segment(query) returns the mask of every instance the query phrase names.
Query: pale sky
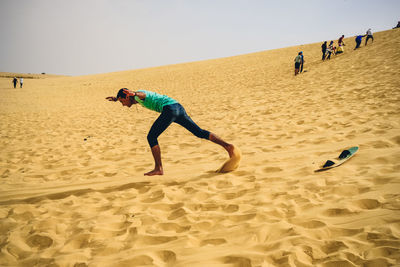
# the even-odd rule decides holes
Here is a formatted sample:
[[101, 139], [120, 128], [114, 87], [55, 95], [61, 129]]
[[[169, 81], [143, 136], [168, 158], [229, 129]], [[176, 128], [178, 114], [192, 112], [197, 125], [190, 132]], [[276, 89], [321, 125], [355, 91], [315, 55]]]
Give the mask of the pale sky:
[[70, 75], [83, 75], [136, 69], [231, 56], [329, 40], [336, 40], [343, 34], [347, 37], [365, 33], [369, 27], [374, 32], [392, 29], [400, 19], [400, 0], [276, 0], [272, 1], [268, 0], [0, 0], [0, 72], [42, 73]]

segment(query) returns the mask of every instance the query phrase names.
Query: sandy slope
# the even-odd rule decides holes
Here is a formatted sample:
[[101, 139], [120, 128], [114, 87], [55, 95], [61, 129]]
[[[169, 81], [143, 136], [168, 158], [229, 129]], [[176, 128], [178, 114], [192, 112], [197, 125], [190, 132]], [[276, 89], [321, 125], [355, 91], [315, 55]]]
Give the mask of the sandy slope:
[[[320, 43], [287, 48], [228, 58], [139, 70], [88, 76], [24, 80], [24, 89], [12, 89], [10, 79], [0, 79], [0, 249], [0, 265], [39, 266], [289, 266], [387, 266], [400, 264], [400, 162], [400, 50], [400, 30], [375, 33], [375, 43], [355, 51], [353, 38], [346, 39], [346, 51], [327, 62], [320, 61]], [[225, 174], [216, 174], [215, 170], [227, 159], [226, 151], [210, 142], [196, 138], [178, 125], [171, 126], [159, 139], [161, 145], [166, 175], [159, 177], [144, 177], [143, 173], [152, 169], [153, 163], [146, 139], [147, 132], [158, 114], [139, 107], [128, 108], [103, 100], [121, 87], [152, 90], [168, 95], [180, 101], [198, 124], [238, 146], [243, 153], [239, 170]], [[320, 173], [313, 173], [326, 159], [337, 156], [343, 149], [355, 145], [361, 146], [358, 154], [341, 167]], [[293, 60], [299, 50], [305, 53], [305, 73], [293, 77]]]

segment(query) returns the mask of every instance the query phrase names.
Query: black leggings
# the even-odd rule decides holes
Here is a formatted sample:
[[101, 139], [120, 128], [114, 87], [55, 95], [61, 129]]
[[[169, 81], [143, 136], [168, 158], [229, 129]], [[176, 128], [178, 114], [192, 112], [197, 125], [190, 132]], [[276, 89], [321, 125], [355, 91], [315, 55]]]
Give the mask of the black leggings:
[[197, 125], [193, 121], [187, 114], [183, 106], [178, 103], [169, 105], [163, 107], [161, 114], [153, 124], [147, 136], [150, 147], [153, 147], [159, 143], [157, 139], [160, 134], [173, 122], [177, 123], [185, 128], [197, 137], [209, 140], [210, 132], [202, 129]]
[[368, 35], [366, 39], [365, 44], [367, 44], [368, 40], [371, 39], [372, 39], [373, 42], [374, 39], [372, 35]]

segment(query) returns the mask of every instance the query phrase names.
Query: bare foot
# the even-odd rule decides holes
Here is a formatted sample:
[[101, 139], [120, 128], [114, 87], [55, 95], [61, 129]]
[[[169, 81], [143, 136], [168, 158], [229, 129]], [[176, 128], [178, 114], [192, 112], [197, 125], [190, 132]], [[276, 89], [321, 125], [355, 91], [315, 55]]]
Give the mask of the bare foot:
[[146, 176], [162, 175], [163, 175], [163, 170], [161, 169], [155, 169], [151, 171], [144, 174]]

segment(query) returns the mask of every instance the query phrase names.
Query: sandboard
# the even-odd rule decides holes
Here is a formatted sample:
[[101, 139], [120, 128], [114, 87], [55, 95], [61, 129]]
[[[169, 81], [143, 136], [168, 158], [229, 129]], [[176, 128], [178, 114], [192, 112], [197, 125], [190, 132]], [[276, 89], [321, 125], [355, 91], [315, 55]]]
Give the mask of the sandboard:
[[314, 171], [317, 172], [328, 170], [337, 167], [341, 165], [352, 157], [357, 152], [359, 148], [356, 146], [342, 151], [338, 158], [337, 158], [331, 160], [327, 160], [324, 165], [323, 165], [318, 169]]
[[241, 158], [241, 152], [235, 145], [233, 152], [233, 156], [226, 161], [216, 172], [219, 173], [225, 173], [230, 172], [238, 168]]

